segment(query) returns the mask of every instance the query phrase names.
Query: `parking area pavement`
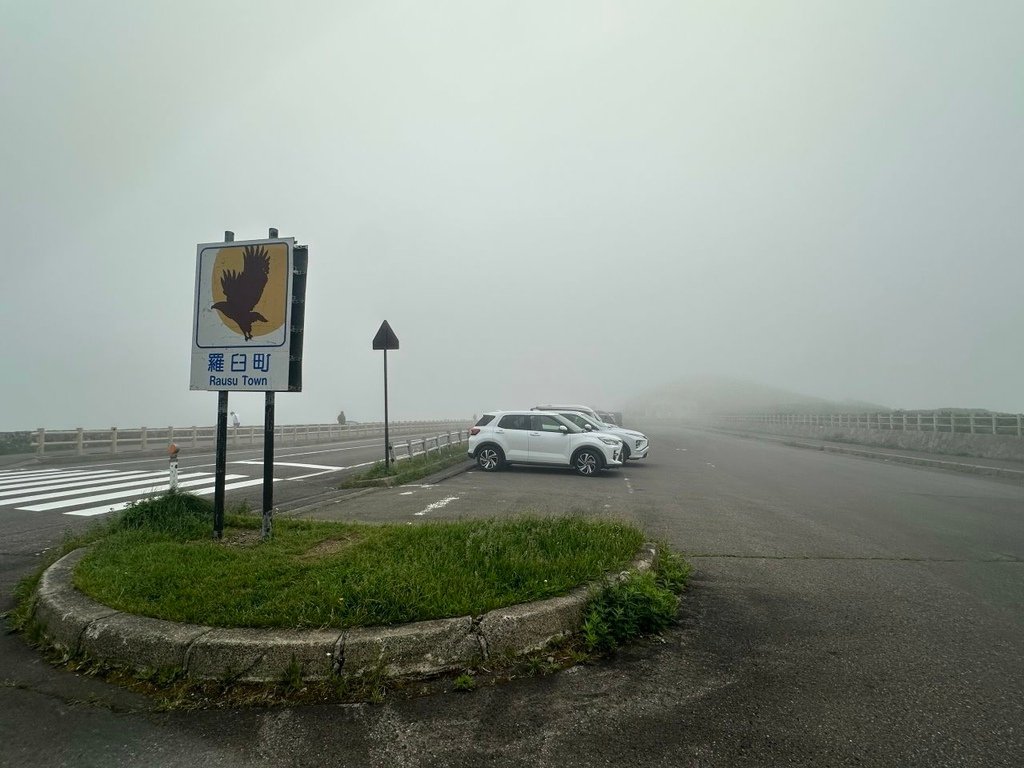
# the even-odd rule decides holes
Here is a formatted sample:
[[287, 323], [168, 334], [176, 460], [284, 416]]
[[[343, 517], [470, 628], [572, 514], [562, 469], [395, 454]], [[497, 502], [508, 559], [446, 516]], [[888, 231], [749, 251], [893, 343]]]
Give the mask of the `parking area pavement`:
[[567, 470], [532, 467], [512, 466], [498, 472], [485, 472], [474, 468], [438, 483], [425, 481], [383, 489], [376, 489], [365, 494], [344, 498], [297, 516], [331, 520], [396, 523], [446, 519], [503, 517], [527, 513], [554, 515], [572, 512], [592, 516], [610, 515], [620, 519], [628, 515], [633, 498], [634, 467], [604, 471], [595, 477], [580, 477]]

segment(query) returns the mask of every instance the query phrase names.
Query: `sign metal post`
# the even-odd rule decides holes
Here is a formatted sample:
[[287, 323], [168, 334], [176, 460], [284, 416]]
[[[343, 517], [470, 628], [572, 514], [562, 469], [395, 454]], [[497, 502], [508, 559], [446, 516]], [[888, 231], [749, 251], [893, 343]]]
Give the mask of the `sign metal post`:
[[270, 537], [273, 497], [275, 391], [302, 391], [302, 344], [304, 325], [304, 306], [308, 249], [295, 243], [294, 238], [280, 238], [276, 229], [270, 228], [268, 239], [236, 242], [233, 232], [225, 231], [223, 242], [197, 245], [196, 297], [192, 345], [191, 389], [218, 391], [214, 502], [214, 539], [223, 538], [225, 497], [228, 405], [229, 391], [265, 392], [263, 500], [263, 539]]
[[398, 350], [399, 346], [399, 341], [386, 319], [381, 325], [373, 340], [373, 350], [384, 350], [384, 424], [385, 430], [384, 441], [385, 463], [386, 472], [390, 473], [392, 447], [390, 443], [389, 430], [388, 393], [387, 350], [392, 349]]

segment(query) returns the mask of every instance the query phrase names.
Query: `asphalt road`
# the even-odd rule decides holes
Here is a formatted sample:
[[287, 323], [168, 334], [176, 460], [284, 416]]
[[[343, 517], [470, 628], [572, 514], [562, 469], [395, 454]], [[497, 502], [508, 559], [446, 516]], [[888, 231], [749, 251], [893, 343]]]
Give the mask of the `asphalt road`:
[[[550, 470], [515, 468], [497, 475], [471, 471], [434, 486], [390, 489], [322, 505], [316, 515], [351, 520], [411, 522], [532, 511], [541, 515], [565, 512], [630, 519], [685, 553], [697, 568], [676, 629], [638, 644], [600, 664], [465, 693], [364, 705], [163, 713], [139, 696], [43, 665], [15, 636], [0, 638], [0, 764], [26, 766], [220, 766], [337, 765], [382, 766], [732, 766], [736, 765], [1019, 766], [1024, 762], [1024, 488], [1015, 483], [794, 448], [758, 440], [646, 425], [654, 446], [647, 462], [590, 479]], [[33, 564], [33, 553], [53, 542], [57, 530], [46, 515], [26, 519], [0, 505], [4, 589]], [[298, 495], [316, 496], [325, 487], [295, 481]], [[352, 463], [349, 458], [323, 457], [308, 464]]]

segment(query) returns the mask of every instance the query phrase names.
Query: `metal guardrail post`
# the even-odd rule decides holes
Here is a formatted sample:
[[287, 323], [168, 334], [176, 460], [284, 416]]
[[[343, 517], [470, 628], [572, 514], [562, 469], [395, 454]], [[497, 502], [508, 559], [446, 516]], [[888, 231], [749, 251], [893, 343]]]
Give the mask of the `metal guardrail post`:
[[111, 452], [112, 454], [116, 455], [118, 451], [118, 427], [111, 427], [111, 439], [110, 437]]
[[43, 455], [45, 448], [45, 429], [40, 427], [37, 431], [37, 440], [36, 449], [38, 455]]
[[147, 427], [143, 426], [140, 431], [140, 448], [142, 451], [146, 451], [148, 447], [148, 434]]
[[84, 429], [80, 427], [76, 429], [76, 455], [83, 455], [84, 451]]

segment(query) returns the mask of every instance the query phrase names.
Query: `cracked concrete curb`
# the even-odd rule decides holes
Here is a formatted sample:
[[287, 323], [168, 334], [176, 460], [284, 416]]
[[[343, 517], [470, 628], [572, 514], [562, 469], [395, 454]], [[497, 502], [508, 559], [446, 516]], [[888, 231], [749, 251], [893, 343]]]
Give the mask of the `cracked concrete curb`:
[[[602, 582], [588, 583], [563, 596], [496, 609], [478, 618], [468, 616], [378, 627], [361, 627], [344, 630], [313, 630], [222, 628], [171, 622], [128, 614], [93, 601], [73, 587], [72, 572], [87, 550], [83, 547], [63, 557], [44, 572], [39, 584], [34, 618], [38, 622], [48, 643], [63, 653], [136, 671], [183, 670], [190, 679], [268, 683], [300, 675], [305, 680], [323, 680], [335, 675], [354, 676], [382, 672], [390, 677], [421, 678], [475, 666], [490, 659], [512, 657], [537, 650], [580, 629], [586, 602], [601, 588]], [[627, 570], [609, 577], [613, 582], [653, 568], [657, 557], [656, 546], [647, 542]]]

